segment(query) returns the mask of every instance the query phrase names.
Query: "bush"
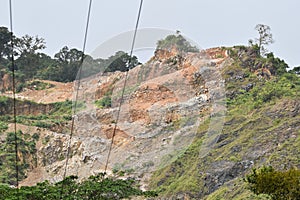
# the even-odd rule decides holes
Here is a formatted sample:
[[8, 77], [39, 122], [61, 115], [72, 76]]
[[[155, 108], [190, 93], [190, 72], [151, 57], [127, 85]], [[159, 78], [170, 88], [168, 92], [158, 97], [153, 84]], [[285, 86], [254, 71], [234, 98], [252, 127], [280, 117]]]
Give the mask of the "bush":
[[157, 49], [170, 50], [174, 47], [176, 47], [179, 51], [186, 52], [199, 52], [199, 49], [196, 47], [191, 45], [183, 36], [179, 34], [180, 35], [170, 35], [165, 38], [165, 39], [157, 41]]
[[3, 107], [4, 107], [8, 104], [9, 98], [4, 96], [0, 96], [0, 106]]
[[0, 121], [0, 133], [8, 129], [8, 124], [6, 122]]
[[111, 107], [111, 102], [112, 104], [111, 99], [111, 97], [109, 96], [104, 96], [104, 97], [100, 99], [95, 101], [95, 105], [99, 108], [107, 108]]
[[99, 175], [90, 177], [86, 180], [79, 183], [77, 182], [78, 176], [71, 176], [66, 178], [62, 181], [55, 184], [51, 184], [47, 181], [39, 183], [35, 186], [24, 186], [19, 189], [11, 188], [6, 185], [0, 185], [0, 193], [1, 199], [18, 199], [23, 200], [27, 199], [38, 200], [67, 199], [71, 200], [80, 199], [87, 199], [96, 200], [101, 199], [105, 200], [112, 199], [121, 199], [128, 198], [132, 196], [139, 196], [152, 197], [157, 196], [157, 193], [153, 191], [148, 191], [144, 192], [138, 189], [134, 180], [130, 179], [125, 180], [109, 178], [105, 178], [103, 173]]
[[18, 83], [16, 87], [16, 91], [17, 93], [22, 92], [24, 88], [28, 88], [32, 90], [43, 90], [48, 89], [54, 87], [54, 85], [49, 83], [44, 82], [36, 80], [37, 81], [25, 82], [27, 83], [22, 82]]
[[249, 185], [250, 190], [256, 194], [269, 194], [272, 198], [276, 200], [299, 199], [300, 195], [300, 170], [296, 169], [292, 169], [285, 171], [277, 171], [270, 166], [268, 167], [264, 167], [258, 170], [257, 169], [253, 169], [252, 173], [246, 176], [245, 180]]

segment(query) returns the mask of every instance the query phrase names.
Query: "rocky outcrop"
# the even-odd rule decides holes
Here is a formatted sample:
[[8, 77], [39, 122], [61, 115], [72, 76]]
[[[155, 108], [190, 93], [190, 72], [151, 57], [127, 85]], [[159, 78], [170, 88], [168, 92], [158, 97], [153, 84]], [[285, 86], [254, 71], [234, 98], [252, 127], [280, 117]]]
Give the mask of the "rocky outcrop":
[[[85, 107], [77, 112], [74, 116], [74, 131], [70, 142], [69, 133], [62, 129], [54, 129], [59, 132], [50, 131], [44, 134], [39, 144], [38, 155], [38, 167], [30, 172], [28, 178], [23, 181], [24, 184], [47, 179], [54, 181], [61, 180], [65, 169], [69, 175], [75, 174], [82, 178], [100, 172], [105, 166], [112, 139], [114, 137], [108, 165], [108, 169], [113, 170], [117, 165], [120, 170], [128, 170], [145, 182], [152, 171], [160, 167], [168, 165], [177, 155], [177, 153], [186, 148], [193, 140], [199, 125], [208, 117], [207, 113], [214, 115], [221, 109], [218, 105], [213, 103], [218, 99], [223, 98], [222, 90], [223, 84], [219, 72], [222, 67], [221, 63], [227, 56], [225, 51], [216, 49], [209, 51], [208, 57], [203, 50], [199, 53], [183, 53], [174, 49], [170, 51], [157, 50], [152, 58], [146, 64], [138, 66], [129, 71], [125, 90], [122, 98], [123, 87], [125, 78], [125, 72], [119, 72], [95, 75], [81, 80], [80, 88], [75, 83], [74, 87], [78, 89], [78, 102], [84, 102]], [[95, 106], [95, 102], [106, 96], [111, 99], [111, 107], [99, 108]], [[219, 52], [222, 56], [213, 56], [213, 52]], [[67, 155], [69, 159], [67, 169], [65, 166]], [[36, 107], [35, 110], [42, 110]], [[68, 145], [70, 150], [68, 155]]]

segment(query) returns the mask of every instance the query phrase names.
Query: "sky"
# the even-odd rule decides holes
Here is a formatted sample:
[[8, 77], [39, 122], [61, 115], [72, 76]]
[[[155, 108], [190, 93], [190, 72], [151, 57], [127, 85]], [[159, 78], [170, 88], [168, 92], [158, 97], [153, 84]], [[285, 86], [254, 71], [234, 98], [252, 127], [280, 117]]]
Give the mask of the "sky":
[[[153, 28], [173, 31], [178, 30], [202, 48], [208, 48], [222, 46], [247, 45], [249, 39], [257, 38], [258, 34], [254, 28], [256, 24], [265, 24], [271, 27], [271, 30], [275, 43], [268, 46], [269, 50], [289, 64], [291, 67], [300, 66], [300, 0], [242, 0], [208, 0], [204, 1], [200, 0], [144, 0], [140, 21], [139, 28]], [[43, 51], [52, 56], [64, 46], [73, 48], [82, 49], [89, 0], [13, 0], [12, 0], [13, 10], [13, 31], [18, 37], [28, 34], [33, 36], [36, 35], [45, 39], [47, 48]], [[102, 44], [114, 37], [134, 29], [138, 9], [140, 0], [93, 0], [92, 5], [91, 16], [89, 26], [86, 53], [90, 54]], [[0, 0], [0, 26], [9, 26], [9, 13], [8, 0]]]

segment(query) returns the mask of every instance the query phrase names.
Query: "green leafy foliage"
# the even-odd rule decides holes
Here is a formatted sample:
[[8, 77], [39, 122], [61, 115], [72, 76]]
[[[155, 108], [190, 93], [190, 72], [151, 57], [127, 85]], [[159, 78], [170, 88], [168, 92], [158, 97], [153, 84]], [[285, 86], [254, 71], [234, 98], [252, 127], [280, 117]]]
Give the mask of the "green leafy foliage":
[[45, 82], [44, 82], [37, 80], [33, 81], [23, 83], [25, 82], [23, 82], [18, 84], [16, 90], [16, 92], [20, 92], [25, 88], [33, 90], [43, 90], [48, 89], [53, 87], [55, 86], [49, 83]]
[[[72, 119], [72, 115], [73, 103], [72, 101], [67, 100], [63, 102], [58, 102], [47, 105], [42, 104], [38, 104], [34, 102], [26, 101], [18, 101], [17, 104], [22, 108], [22, 104], [26, 106], [30, 106], [37, 109], [41, 108], [44, 109], [51, 109], [47, 113], [22, 115], [20, 114], [16, 116], [16, 122], [22, 124], [30, 126], [34, 126], [51, 129], [58, 126], [62, 128], [63, 127], [67, 129], [67, 123]], [[13, 123], [14, 121], [11, 110], [12, 106], [12, 99], [5, 97], [0, 97], [0, 106], [1, 104], [0, 111], [1, 115], [0, 116], [1, 126], [3, 131], [7, 129], [7, 123]], [[77, 102], [77, 112], [86, 106], [81, 102]]]
[[294, 74], [300, 75], [300, 66], [296, 66], [298, 67], [294, 67], [290, 72], [292, 73], [296, 73]]
[[263, 167], [259, 170], [253, 169], [252, 173], [246, 176], [245, 181], [249, 184], [250, 190], [256, 194], [267, 194], [271, 196], [275, 200], [299, 199], [300, 195], [300, 170], [296, 169], [290, 169], [286, 171], [278, 171], [270, 166], [268, 167]]
[[266, 103], [282, 98], [287, 97], [291, 97], [295, 98], [299, 95], [300, 85], [300, 79], [294, 74], [286, 73], [281, 76], [273, 79], [273, 80], [258, 82], [256, 86], [248, 92], [244, 92], [229, 102], [230, 106], [237, 106], [245, 104], [250, 108], [248, 109], [258, 108], [262, 106]]
[[169, 35], [164, 39], [158, 41], [157, 44], [157, 48], [155, 49], [170, 50], [174, 47], [176, 47], [179, 51], [186, 52], [199, 52], [199, 49], [196, 47], [191, 45], [182, 35], [178, 34], [179, 35]]
[[[192, 199], [206, 199], [209, 194], [209, 199], [215, 200], [216, 199], [246, 199], [250, 200], [257, 199], [270, 199], [269, 194], [261, 194], [257, 196], [250, 191], [246, 189], [246, 182], [238, 182], [239, 178], [238, 175], [232, 175], [234, 170], [229, 171], [230, 177], [226, 177], [231, 181], [221, 182], [223, 178], [217, 179], [223, 175], [226, 176], [227, 172], [215, 167], [216, 163], [240, 163], [247, 159], [253, 159], [252, 155], [258, 159], [251, 151], [265, 147], [272, 149], [272, 152], [268, 151], [267, 162], [277, 167], [284, 164], [288, 166], [299, 164], [299, 139], [289, 137], [290, 133], [285, 130], [290, 129], [297, 134], [295, 128], [299, 122], [299, 116], [293, 108], [299, 106], [295, 102], [299, 102], [300, 82], [299, 76], [294, 73], [287, 73], [284, 61], [276, 58], [271, 54], [264, 58], [257, 54], [257, 50], [243, 46], [239, 47], [229, 48], [229, 54], [233, 61], [230, 65], [226, 65], [222, 70], [222, 74], [225, 81], [226, 92], [236, 94], [227, 100], [227, 114], [223, 129], [218, 142], [209, 149], [209, 156], [199, 159], [199, 153], [202, 149], [201, 143], [205, 137], [206, 131], [209, 127], [209, 123], [205, 123], [200, 125], [197, 136], [193, 142], [184, 153], [181, 153], [171, 164], [156, 171], [151, 178], [151, 184], [152, 188], [161, 191], [161, 195], [167, 199], [176, 198], [178, 194], [182, 194], [186, 195]], [[263, 68], [272, 70], [272, 75], [269, 77], [258, 75], [256, 71]], [[284, 137], [289, 138], [282, 141], [279, 137]], [[244, 168], [240, 173], [243, 173], [249, 170]], [[247, 88], [244, 87], [251, 83], [251, 87]], [[222, 170], [222, 175], [218, 174]], [[220, 189], [217, 185], [221, 185]]]
[[6, 64], [5, 59], [6, 58], [10, 57], [11, 47], [10, 43], [11, 37], [11, 31], [10, 33], [7, 27], [0, 27], [0, 64]]
[[268, 67], [270, 70], [271, 74], [276, 75], [282, 75], [287, 72], [288, 65], [282, 60], [279, 58], [275, 57], [273, 53], [269, 53], [265, 55], [267, 56], [266, 63], [266, 65], [270, 65]]
[[[272, 43], [274, 43], [273, 37], [271, 32], [271, 28], [267, 25], [261, 24], [257, 24], [255, 27], [255, 28], [258, 32], [259, 36], [258, 38], [255, 38], [255, 43], [258, 47], [260, 55], [265, 55], [268, 51], [266, 47], [268, 45]], [[253, 42], [253, 40], [249, 40], [249, 43], [252, 45], [254, 45]]]
[[[15, 141], [15, 132], [8, 132], [5, 141], [1, 141], [0, 152], [1, 157], [0, 166], [0, 183], [6, 183], [11, 185], [15, 185], [16, 181], [16, 170], [15, 164], [16, 166]], [[19, 180], [25, 179], [26, 175], [26, 171], [28, 170], [30, 161], [29, 158], [34, 160], [36, 163], [37, 159], [36, 151], [37, 153], [36, 144], [36, 139], [35, 139], [29, 135], [24, 134], [20, 131], [17, 131], [18, 156], [18, 160]]]
[[[50, 112], [46, 114], [32, 115], [21, 115], [17, 116], [17, 122], [20, 123], [32, 126], [35, 126], [43, 128], [49, 128], [53, 127], [57, 125], [62, 126], [72, 119], [72, 112], [73, 106], [74, 106], [72, 101], [67, 100], [63, 102], [57, 102], [49, 105], [52, 107], [52, 108]], [[81, 102], [77, 102], [77, 111], [81, 110], [85, 105]]]
[[109, 96], [104, 96], [104, 97], [100, 99], [95, 101], [95, 105], [99, 108], [107, 108], [111, 107], [111, 97]]
[[104, 72], [110, 72], [121, 71], [123, 72], [133, 68], [140, 64], [141, 64], [138, 60], [136, 56], [132, 56], [130, 59], [130, 55], [122, 51], [118, 51], [113, 55], [106, 59], [98, 59], [99, 63], [101, 64], [101, 68], [105, 69], [104, 70]]
[[135, 196], [153, 197], [157, 196], [157, 193], [153, 191], [146, 191], [144, 192], [140, 190], [133, 179], [127, 179], [125, 180], [107, 177], [104, 177], [104, 174], [98, 174], [100, 175], [88, 177], [90, 178], [81, 182], [77, 182], [78, 176], [71, 176], [55, 184], [52, 184], [47, 181], [39, 183], [35, 186], [28, 187], [28, 186], [19, 188], [21, 189], [11, 188], [6, 185], [0, 185], [0, 193], [1, 199], [6, 200], [18, 199], [21, 200], [51, 200], [62, 199], [75, 200], [80, 199], [85, 200], [106, 200], [130, 198], [130, 197]]
[[[83, 55], [83, 52], [75, 48], [68, 49], [70, 47], [65, 46], [56, 53], [53, 58], [41, 52], [40, 51], [46, 48], [44, 39], [37, 36], [32, 36], [26, 35], [19, 38], [14, 36], [15, 44], [16, 49], [14, 53], [16, 58], [14, 67], [16, 78], [17, 91], [21, 91], [25, 86], [25, 81], [36, 79], [52, 80], [62, 82], [69, 82], [73, 81], [77, 78], [83, 78], [102, 72], [106, 72], [125, 71], [140, 64], [136, 56], [131, 57], [126, 53], [122, 51], [118, 51], [113, 55], [106, 59], [98, 58], [100, 59], [95, 59], [88, 55]], [[11, 48], [10, 46], [11, 34], [6, 27], [0, 27], [0, 66], [1, 72], [8, 74], [12, 71], [12, 65], [10, 60]], [[80, 70], [80, 77], [77, 77]], [[11, 90], [13, 88], [7, 88]]]
[[9, 100], [9, 98], [5, 96], [0, 96], [0, 106], [2, 107], [7, 105]]
[[0, 133], [8, 129], [8, 125], [7, 122], [1, 121], [0, 122]]

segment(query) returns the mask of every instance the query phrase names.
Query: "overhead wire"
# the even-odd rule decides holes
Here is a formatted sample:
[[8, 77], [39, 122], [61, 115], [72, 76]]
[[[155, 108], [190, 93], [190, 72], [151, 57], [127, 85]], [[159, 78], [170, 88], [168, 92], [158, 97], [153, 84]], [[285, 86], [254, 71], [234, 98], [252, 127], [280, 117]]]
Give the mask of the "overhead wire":
[[[15, 185], [17, 189], [19, 186], [19, 167], [18, 148], [18, 143], [17, 128], [17, 124], [16, 105], [16, 89], [15, 72], [15, 68], [14, 49], [14, 45], [13, 26], [13, 17], [12, 0], [9, 0], [9, 13], [10, 33], [10, 42], [11, 54], [11, 58], [12, 78], [12, 84], [13, 104], [13, 114], [14, 134], [14, 140], [15, 160], [15, 170], [16, 176], [15, 174], [16, 183]], [[18, 189], [17, 191], [17, 197], [19, 200]]]
[[[65, 169], [63, 175], [63, 181], [66, 177], [67, 173], [67, 169], [70, 155], [71, 149], [71, 145], [72, 139], [74, 132], [75, 120], [75, 116], [78, 104], [77, 102], [78, 98], [81, 81], [82, 69], [82, 65], [84, 61], [85, 56], [85, 52], [87, 40], [89, 24], [92, 6], [92, 0], [89, 1], [89, 2], [85, 30], [83, 44], [82, 53], [79, 70], [77, 74], [77, 86], [75, 83], [75, 95], [73, 109], [72, 113], [73, 112], [71, 124], [70, 133], [69, 143], [68, 143], [66, 156]], [[60, 195], [60, 199], [62, 199], [62, 195], [64, 187], [64, 181], [62, 184]], [[75, 82], [76, 84], [76, 79]]]
[[[13, 1], [9, 0], [10, 21], [11, 41], [11, 56], [12, 74], [12, 78], [13, 84], [12, 82], [13, 98], [13, 112], [14, 132], [15, 154], [16, 187], [19, 188], [19, 172], [18, 161], [19, 163], [18, 154], [18, 142], [17, 129], [16, 100], [15, 69], [14, 48], [13, 27], [12, 6], [12, 2]], [[75, 121], [75, 113], [77, 109], [77, 102], [79, 91], [81, 78], [82, 68], [82, 64], [83, 64], [87, 40], [89, 24], [91, 12], [92, 4], [92, 0], [90, 0], [89, 3], [88, 11], [83, 44], [82, 53], [78, 75], [78, 79], [77, 86], [75, 90], [75, 97], [73, 109], [73, 114], [71, 123], [69, 143], [68, 143], [66, 159], [65, 168], [63, 176], [64, 180], [66, 177], [68, 164], [70, 155], [72, 138], [73, 137]], [[128, 73], [130, 69], [135, 42], [142, 9], [143, 0], [140, 1], [138, 14], [137, 18], [133, 37], [131, 46], [130, 55], [129, 59], [123, 87], [122, 91], [121, 98], [118, 108], [117, 117], [113, 131], [113, 133], [106, 162], [105, 167], [105, 173], [106, 173], [112, 148], [114, 142], [114, 138], [116, 133], [117, 125], [119, 120], [121, 108], [123, 102], [126, 85], [127, 83]], [[62, 199], [62, 194], [64, 187], [64, 183], [62, 183], [60, 199]], [[18, 197], [19, 200], [19, 194]]]
[[137, 32], [141, 14], [143, 2], [143, 0], [140, 1], [140, 3], [137, 18], [135, 26], [134, 33], [132, 41], [129, 60], [127, 64], [127, 68], [128, 67], [125, 74], [124, 82], [123, 86], [120, 100], [117, 112], [117, 114], [114, 127], [113, 130], [113, 132], [111, 140], [107, 157], [104, 170], [104, 174], [106, 174], [110, 157], [111, 155], [112, 147], [114, 142], [114, 138], [116, 134], [117, 126], [119, 120], [121, 109], [122, 104], [124, 99], [124, 95], [127, 82], [128, 75], [131, 65], [133, 52], [135, 44]]

